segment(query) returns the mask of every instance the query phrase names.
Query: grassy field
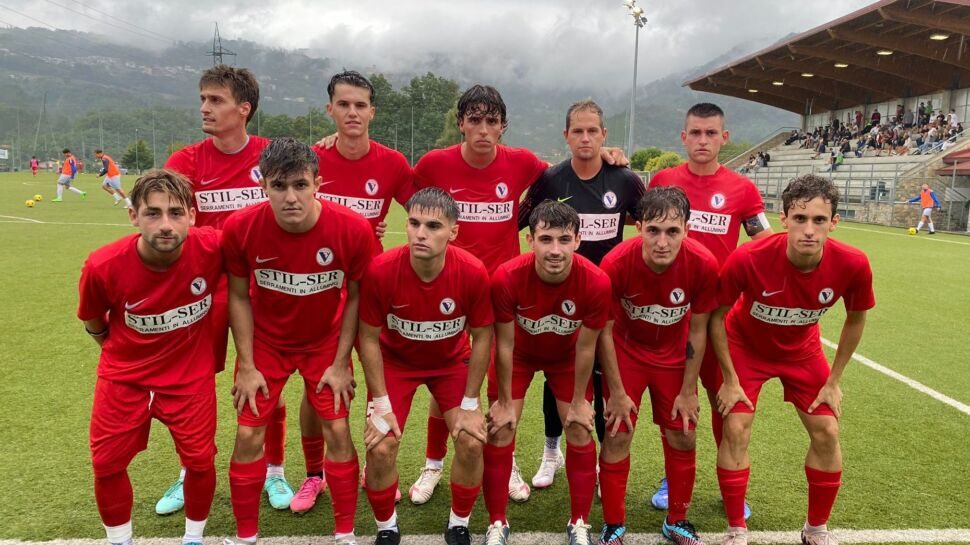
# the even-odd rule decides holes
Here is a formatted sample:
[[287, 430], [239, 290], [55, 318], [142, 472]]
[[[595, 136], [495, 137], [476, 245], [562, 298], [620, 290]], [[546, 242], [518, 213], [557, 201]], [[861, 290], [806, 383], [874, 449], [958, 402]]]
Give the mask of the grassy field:
[[[86, 201], [67, 193], [63, 203], [53, 203], [56, 176], [48, 173], [33, 179], [29, 174], [0, 174], [0, 355], [0, 474], [5, 475], [5, 500], [0, 503], [0, 539], [104, 538], [93, 499], [87, 430], [98, 352], [75, 317], [79, 271], [85, 257], [94, 248], [132, 232], [124, 209], [113, 207], [94, 176], [83, 175], [77, 185], [89, 193]], [[892, 378], [853, 362], [844, 378], [843, 446], [845, 457], [844, 484], [832, 518], [833, 527], [859, 529], [970, 528], [970, 417]], [[968, 332], [970, 238], [944, 234], [910, 237], [903, 230], [843, 223], [834, 236], [867, 251], [874, 268], [878, 305], [871, 313], [859, 353], [960, 402], [970, 405], [970, 362], [960, 339]], [[756, 513], [749, 522], [751, 530], [796, 530], [804, 520], [806, 485], [802, 468], [807, 439], [791, 407], [781, 401], [781, 386], [772, 382], [762, 395], [752, 443], [753, 474], [748, 498]], [[154, 427], [149, 449], [137, 457], [130, 469], [135, 491], [134, 520], [138, 536], [181, 536], [183, 516], [159, 517], [153, 511], [154, 502], [176, 476], [178, 467], [172, 443], [163, 426]], [[664, 516], [646, 503], [663, 469], [656, 429], [646, 424], [636, 438], [628, 502], [628, 529], [637, 532], [656, 532]], [[228, 535], [234, 530], [226, 474], [235, 426], [229, 393], [231, 375], [219, 375], [218, 484], [207, 535]], [[722, 532], [725, 526], [714, 474], [714, 451], [706, 414], [699, 429], [698, 478], [691, 518], [701, 532]], [[561, 532], [569, 512], [564, 473], [552, 488], [534, 493], [529, 503], [509, 507], [513, 529]], [[262, 535], [329, 535], [333, 529], [327, 499], [305, 516], [273, 511], [264, 501]], [[398, 508], [404, 533], [439, 533], [448, 517], [448, 486], [442, 486], [430, 503], [417, 508], [404, 501]], [[519, 463], [528, 480], [538, 467], [542, 437], [539, 388], [532, 387], [518, 441]], [[423, 462], [425, 390], [419, 392], [401, 450], [402, 489], [406, 492]], [[298, 384], [285, 390], [290, 409], [287, 467], [290, 483], [297, 487], [304, 472], [296, 416], [301, 388]], [[403, 212], [395, 204], [385, 247], [403, 244]], [[831, 311], [822, 322], [823, 337], [837, 342], [843, 314]], [[370, 510], [362, 493], [358, 511], [358, 534], [375, 533]], [[472, 517], [472, 531], [481, 531], [486, 521], [481, 501]], [[23, 201], [38, 193], [45, 198], [33, 209], [25, 207]], [[602, 517], [596, 503], [591, 519], [597, 529]], [[361, 422], [362, 402], [353, 406], [354, 419]]]

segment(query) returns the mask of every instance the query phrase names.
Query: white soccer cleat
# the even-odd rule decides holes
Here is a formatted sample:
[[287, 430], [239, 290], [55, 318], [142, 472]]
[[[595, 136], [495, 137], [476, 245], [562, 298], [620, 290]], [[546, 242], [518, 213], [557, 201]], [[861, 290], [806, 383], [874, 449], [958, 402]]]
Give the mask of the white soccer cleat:
[[801, 541], [803, 545], [838, 545], [837, 539], [827, 529], [825, 525], [815, 530], [810, 530], [806, 523], [801, 532]]
[[509, 491], [509, 498], [515, 502], [520, 503], [528, 501], [531, 495], [531, 491], [529, 487], [522, 478], [521, 473], [514, 458], [508, 485]]
[[555, 478], [556, 472], [564, 466], [564, 458], [561, 451], [557, 450], [556, 455], [552, 456], [544, 455], [538, 470], [532, 479], [532, 485], [538, 489], [546, 488], [552, 485]]
[[429, 501], [442, 477], [443, 470], [434, 468], [424, 467], [419, 477], [409, 490], [409, 497], [411, 502], [415, 505], [421, 505]]
[[723, 539], [722, 545], [747, 545], [748, 543], [747, 528], [743, 527], [728, 527], [724, 540]]

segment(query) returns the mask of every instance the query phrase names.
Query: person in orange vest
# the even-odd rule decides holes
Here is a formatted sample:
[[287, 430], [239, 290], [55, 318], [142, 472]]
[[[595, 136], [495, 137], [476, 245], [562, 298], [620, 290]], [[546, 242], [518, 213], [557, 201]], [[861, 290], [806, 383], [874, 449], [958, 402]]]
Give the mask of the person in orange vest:
[[940, 203], [934, 191], [929, 188], [928, 184], [923, 184], [919, 195], [909, 200], [908, 203], [920, 203], [922, 210], [921, 218], [916, 227], [917, 234], [925, 224], [929, 230], [929, 234], [936, 234], [931, 215], [932, 211], [941, 207]]
[[117, 165], [113, 159], [98, 148], [95, 152], [96, 157], [103, 164], [98, 176], [105, 176], [101, 188], [114, 198], [114, 207], [123, 199], [126, 208], [131, 208], [131, 202], [123, 190], [121, 184], [121, 174]]
[[79, 171], [77, 161], [69, 149], [65, 148], [62, 152], [64, 156], [64, 160], [60, 168], [60, 173], [57, 182], [57, 197], [51, 202], [62, 202], [62, 199], [65, 187], [70, 190], [80, 195], [82, 199], [86, 199], [86, 193], [71, 185]]

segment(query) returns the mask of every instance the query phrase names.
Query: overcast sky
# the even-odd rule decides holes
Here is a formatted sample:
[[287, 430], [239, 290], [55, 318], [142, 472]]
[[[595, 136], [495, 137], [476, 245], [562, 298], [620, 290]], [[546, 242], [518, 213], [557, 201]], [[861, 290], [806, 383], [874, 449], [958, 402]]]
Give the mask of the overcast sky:
[[[635, 31], [632, 18], [620, 0], [349, 0], [345, 1], [249, 0], [224, 1], [196, 0], [26, 0], [0, 0], [0, 22], [21, 26], [42, 26], [36, 19], [58, 28], [98, 32], [128, 43], [162, 48], [172, 40], [210, 40], [216, 20], [224, 38], [241, 38], [277, 47], [309, 49], [314, 56], [328, 56], [349, 68], [407, 71], [433, 65], [436, 59], [445, 58], [470, 78], [499, 82], [519, 77], [557, 87], [581, 77], [622, 86], [630, 84]], [[770, 43], [793, 32], [801, 32], [870, 4], [868, 0], [812, 0], [801, 2], [785, 0], [639, 0], [650, 22], [640, 32], [639, 83], [705, 64], [740, 43]]]

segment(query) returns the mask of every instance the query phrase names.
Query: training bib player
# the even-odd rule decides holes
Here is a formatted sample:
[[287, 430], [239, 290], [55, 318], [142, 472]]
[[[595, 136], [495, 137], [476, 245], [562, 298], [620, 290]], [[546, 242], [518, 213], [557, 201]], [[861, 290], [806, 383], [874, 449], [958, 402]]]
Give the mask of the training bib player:
[[95, 151], [96, 158], [103, 164], [99, 176], [105, 177], [102, 183], [102, 189], [114, 198], [114, 206], [123, 200], [127, 208], [131, 208], [131, 202], [123, 190], [121, 184], [121, 173], [115, 161], [101, 149]]
[[52, 202], [62, 202], [64, 189], [65, 187], [71, 191], [80, 195], [82, 199], [86, 199], [86, 193], [72, 185], [79, 171], [78, 164], [75, 158], [68, 148], [62, 150], [64, 160], [61, 166], [59, 176], [57, 181], [56, 198], [52, 199]]

